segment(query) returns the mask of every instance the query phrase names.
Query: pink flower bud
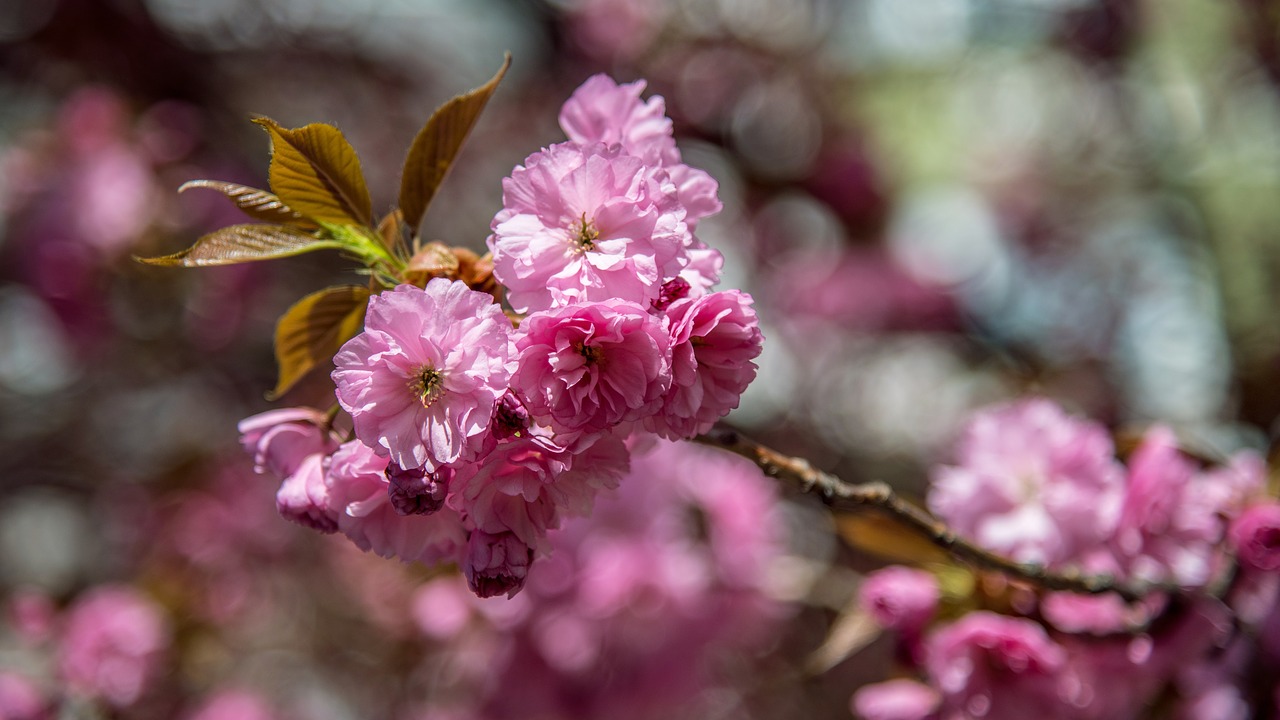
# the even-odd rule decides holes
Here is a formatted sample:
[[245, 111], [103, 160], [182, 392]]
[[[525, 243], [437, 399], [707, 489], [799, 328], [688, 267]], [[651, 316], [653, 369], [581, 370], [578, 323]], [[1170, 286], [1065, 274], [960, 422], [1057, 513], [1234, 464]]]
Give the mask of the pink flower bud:
[[492, 534], [479, 530], [471, 532], [463, 568], [470, 589], [479, 597], [486, 598], [506, 594], [509, 599], [523, 588], [533, 556], [533, 550], [511, 532]]
[[388, 493], [392, 507], [399, 515], [424, 515], [434, 513], [443, 507], [448, 491], [449, 481], [455, 473], [451, 468], [442, 468], [433, 473], [429, 473], [423, 468], [402, 468], [392, 460], [385, 472], [388, 482]]

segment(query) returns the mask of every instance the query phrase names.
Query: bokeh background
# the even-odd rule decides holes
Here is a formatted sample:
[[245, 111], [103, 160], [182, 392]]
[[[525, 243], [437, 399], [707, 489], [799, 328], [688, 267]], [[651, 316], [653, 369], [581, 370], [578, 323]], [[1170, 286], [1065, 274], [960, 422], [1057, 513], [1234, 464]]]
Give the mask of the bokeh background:
[[[753, 293], [767, 339], [758, 377], [730, 421], [760, 439], [855, 481], [882, 479], [917, 497], [972, 407], [1036, 393], [1121, 429], [1165, 421], [1208, 456], [1270, 445], [1280, 395], [1280, 6], [1267, 0], [28, 0], [0, 3], [0, 588], [10, 617], [0, 632], [0, 670], [59, 700], [62, 717], [193, 717], [209, 699], [230, 691], [270, 718], [446, 717], [469, 717], [503, 612], [468, 608], [445, 573], [376, 558], [279, 520], [273, 508], [274, 482], [254, 474], [236, 444], [236, 421], [271, 407], [273, 322], [300, 295], [353, 277], [342, 258], [324, 255], [198, 271], [142, 267], [130, 256], [171, 253], [240, 216], [217, 194], [175, 191], [187, 179], [218, 178], [265, 188], [268, 140], [247, 118], [267, 114], [289, 127], [319, 121], [337, 124], [359, 152], [378, 210], [394, 202], [403, 152], [435, 105], [488, 79], [508, 50], [515, 62], [423, 224], [423, 237], [482, 250], [505, 176], [532, 151], [560, 139], [558, 105], [589, 75], [603, 71], [664, 96], [685, 160], [718, 178], [724, 212], [699, 224], [699, 236], [726, 255], [725, 285]], [[768, 609], [742, 621], [758, 630], [749, 646], [710, 642], [695, 663], [712, 671], [681, 709], [690, 717], [849, 717], [848, 697], [860, 683], [883, 677], [888, 645], [849, 629], [847, 610], [860, 574], [884, 561], [846, 543], [817, 503], [787, 495], [758, 522], [778, 530], [757, 587]], [[100, 585], [131, 588], [163, 611], [172, 638], [157, 676], [138, 700], [121, 708], [63, 695], [43, 628]], [[327, 407], [323, 375], [283, 401]], [[432, 609], [452, 602], [465, 619], [442, 625]], [[617, 717], [582, 701], [567, 715]], [[719, 578], [714, 560], [687, 571]], [[462, 642], [480, 622], [495, 633]]]

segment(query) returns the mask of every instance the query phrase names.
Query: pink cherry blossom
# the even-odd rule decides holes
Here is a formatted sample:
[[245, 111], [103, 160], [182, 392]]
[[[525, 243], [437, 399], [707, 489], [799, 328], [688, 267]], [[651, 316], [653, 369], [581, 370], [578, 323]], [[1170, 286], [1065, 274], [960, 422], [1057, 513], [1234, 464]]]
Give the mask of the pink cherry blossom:
[[338, 443], [328, 430], [324, 414], [311, 408], [299, 407], [268, 411], [245, 419], [239, 423], [240, 441], [245, 450], [253, 457], [255, 471], [261, 473], [268, 472], [283, 480], [295, 472], [306, 457], [316, 453], [327, 454], [332, 453]]
[[532, 416], [551, 427], [560, 443], [570, 442], [572, 438], [607, 431], [619, 423], [643, 419], [657, 411], [670, 384], [670, 339], [662, 321], [637, 304], [620, 300], [581, 304], [532, 314], [523, 321], [516, 344], [519, 365], [511, 379], [511, 387], [522, 400]]
[[671, 340], [673, 385], [660, 412], [645, 420], [645, 428], [669, 439], [691, 438], [708, 430], [719, 419], [738, 406], [741, 394], [755, 377], [757, 368], [753, 361], [762, 351], [762, 338], [750, 296], [734, 289], [673, 302], [667, 311]]
[[932, 475], [933, 483], [927, 498], [928, 507], [957, 531], [987, 548], [1021, 561], [1060, 565], [1078, 560], [1084, 552], [1106, 539], [1115, 527], [1123, 491], [1123, 469], [1113, 456], [1113, 445], [1107, 431], [1096, 423], [1074, 419], [1049, 400], [1033, 399], [978, 411], [966, 426], [957, 454], [958, 465], [936, 468]]
[[865, 578], [859, 590], [859, 606], [884, 628], [910, 633], [917, 633], [931, 620], [936, 611], [940, 597], [940, 590], [936, 579], [931, 573], [902, 566], [891, 566], [872, 573]]
[[629, 454], [622, 442], [611, 435], [599, 435], [581, 443], [571, 452], [552, 445], [541, 438], [526, 438], [499, 445], [468, 478], [455, 499], [475, 528], [494, 534], [511, 531], [527, 545], [535, 548], [543, 545], [547, 529], [558, 527], [562, 516], [582, 516], [589, 512], [595, 495], [599, 490], [616, 487], [622, 475], [627, 471]]
[[7, 720], [53, 720], [52, 703], [31, 680], [22, 675], [6, 671], [0, 671], [0, 718]]
[[1068, 701], [1074, 684], [1066, 674], [1067, 658], [1065, 650], [1051, 639], [1040, 625], [1028, 620], [1003, 616], [984, 611], [969, 613], [950, 625], [938, 630], [926, 642], [926, 667], [935, 687], [943, 694], [944, 717], [980, 717], [989, 720], [1020, 720], [1030, 717], [1041, 719], [1072, 717]]
[[345, 344], [336, 356], [333, 375], [340, 405], [351, 414], [356, 436], [383, 457], [389, 457], [403, 468], [424, 467], [429, 471], [465, 459], [476, 449], [489, 425], [495, 404], [507, 387], [511, 324], [490, 295], [469, 289], [464, 282], [436, 278], [423, 289], [406, 284], [370, 299], [363, 332]]
[[661, 164], [680, 158], [673, 137], [672, 121], [665, 116], [665, 100], [660, 96], [653, 96], [647, 102], [640, 99], [647, 85], [644, 79], [620, 85], [607, 75], [597, 74], [587, 79], [563, 104], [559, 117], [561, 128], [571, 141], [583, 145], [598, 143], [622, 146], [625, 151], [649, 164]]
[[325, 481], [328, 457], [320, 454], [313, 454], [306, 457], [296, 471], [285, 479], [276, 496], [277, 509], [282, 517], [298, 524], [328, 534], [338, 530], [337, 514], [330, 505], [328, 489]]
[[420, 562], [429, 564], [459, 560], [466, 543], [466, 532], [459, 514], [447, 506], [429, 515], [402, 515], [393, 507], [386, 470], [389, 459], [377, 455], [369, 447], [358, 441], [352, 441], [342, 445], [333, 456], [325, 482], [328, 488], [330, 505], [338, 514], [338, 529], [362, 549], [386, 557], [395, 556], [406, 562]]
[[1280, 572], [1280, 503], [1264, 503], [1248, 508], [1231, 525], [1229, 537], [1241, 563], [1247, 567], [1268, 572]]
[[504, 182], [503, 208], [494, 218], [488, 245], [493, 254], [494, 275], [508, 290], [507, 298], [517, 312], [533, 312], [580, 302], [621, 298], [646, 305], [658, 296], [662, 281], [677, 274], [688, 260], [683, 251], [693, 241], [684, 220], [686, 213], [666, 172], [622, 151], [618, 146], [561, 143], [529, 156]]
[[121, 585], [99, 586], [79, 597], [67, 612], [66, 623], [59, 648], [58, 665], [59, 676], [68, 687], [78, 693], [102, 700], [113, 707], [124, 708], [136, 703], [153, 683], [162, 668], [161, 662], [170, 644], [171, 633], [168, 621], [160, 607], [130, 587]]
[[1130, 459], [1128, 484], [1117, 526], [1111, 545], [1129, 576], [1150, 581], [1174, 581], [1186, 586], [1199, 586], [1208, 583], [1222, 562], [1218, 546], [1225, 533], [1224, 516], [1232, 510], [1233, 492], [1223, 492], [1217, 477], [1202, 473], [1179, 452], [1175, 436], [1167, 427], [1155, 426], [1147, 432], [1141, 445]]
[[865, 686], [857, 691], [852, 697], [851, 708], [856, 716], [865, 720], [928, 720], [935, 717], [941, 698], [937, 691], [917, 681], [904, 679], [897, 679]]
[[620, 85], [606, 75], [598, 74], [585, 81], [563, 105], [560, 115], [560, 125], [570, 140], [581, 145], [599, 143], [621, 146], [624, 151], [639, 158], [649, 165], [660, 165], [666, 169], [676, 187], [680, 202], [687, 211], [686, 222], [692, 231], [699, 219], [718, 213], [722, 209], [716, 181], [706, 172], [684, 164], [674, 140], [671, 120], [665, 116], [665, 99], [656, 95], [643, 102], [640, 97], [647, 84], [642, 80]]

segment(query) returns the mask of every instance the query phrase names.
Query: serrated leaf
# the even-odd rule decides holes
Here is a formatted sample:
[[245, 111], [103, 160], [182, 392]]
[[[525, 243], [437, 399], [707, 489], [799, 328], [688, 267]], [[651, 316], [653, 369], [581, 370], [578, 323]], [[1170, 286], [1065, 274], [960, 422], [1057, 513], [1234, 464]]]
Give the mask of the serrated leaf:
[[402, 174], [399, 202], [404, 222], [411, 230], [416, 231], [426, 210], [452, 165], [461, 147], [473, 128], [479, 116], [509, 67], [511, 59], [509, 52], [496, 74], [484, 85], [451, 99], [435, 110], [424, 127], [417, 134], [407, 156]]
[[291, 226], [268, 224], [244, 224], [228, 226], [203, 236], [187, 249], [172, 255], [146, 258], [134, 257], [139, 261], [147, 264], [165, 266], [185, 266], [189, 267], [223, 265], [292, 256], [311, 251], [328, 248], [345, 249], [345, 244], [333, 240], [319, 239], [307, 231]]
[[339, 225], [369, 225], [372, 216], [371, 199], [355, 151], [337, 128], [323, 123], [316, 123], [293, 129], [286, 129], [269, 118], [259, 117], [252, 120], [267, 130], [272, 139], [272, 155], [269, 171], [269, 180], [272, 191], [289, 206], [309, 218]]
[[367, 288], [358, 286], [338, 286], [324, 289], [306, 296], [291, 307], [278, 321], [275, 338], [275, 350], [279, 372], [278, 382], [269, 397], [274, 400], [286, 392], [314, 368], [323, 363], [329, 363], [343, 344], [360, 331], [371, 291]]
[[277, 196], [267, 191], [230, 182], [202, 179], [185, 182], [178, 190], [179, 194], [191, 188], [207, 188], [221, 193], [233, 202], [243, 212], [254, 219], [266, 222], [286, 224], [309, 229], [317, 229], [316, 224], [287, 205]]

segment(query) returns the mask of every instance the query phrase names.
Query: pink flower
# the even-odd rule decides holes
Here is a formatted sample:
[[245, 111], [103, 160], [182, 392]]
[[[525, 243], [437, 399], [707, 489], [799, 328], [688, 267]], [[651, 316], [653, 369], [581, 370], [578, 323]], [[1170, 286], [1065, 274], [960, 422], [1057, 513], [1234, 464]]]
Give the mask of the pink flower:
[[1231, 525], [1229, 538], [1239, 560], [1245, 566], [1268, 572], [1280, 571], [1280, 503], [1265, 503], [1248, 508]]
[[1033, 399], [981, 410], [972, 417], [959, 444], [958, 465], [936, 468], [932, 475], [933, 484], [927, 498], [929, 508], [961, 534], [1021, 562], [1035, 562], [1058, 566], [1079, 560], [1082, 554], [1105, 539], [1115, 526], [1123, 490], [1122, 468], [1113, 456], [1113, 445], [1105, 429], [1096, 423], [1074, 419], [1048, 400]]
[[1185, 586], [1201, 586], [1209, 581], [1222, 560], [1217, 545], [1225, 534], [1223, 517], [1234, 494], [1210, 487], [1219, 484], [1198, 471], [1178, 450], [1175, 436], [1168, 428], [1157, 426], [1148, 431], [1141, 445], [1130, 459], [1128, 488], [1111, 545], [1129, 576], [1152, 581], [1175, 581]]
[[189, 716], [188, 720], [273, 720], [277, 717], [266, 702], [256, 694], [240, 690], [222, 690], [207, 699]]
[[852, 697], [851, 708], [856, 715], [864, 720], [925, 720], [934, 717], [941, 700], [938, 692], [924, 684], [912, 680], [898, 679], [865, 686], [859, 689]]
[[683, 250], [693, 241], [684, 221], [685, 211], [666, 172], [614, 147], [562, 143], [533, 154], [504, 181], [504, 208], [495, 216], [488, 244], [493, 253], [494, 275], [508, 290], [508, 300], [517, 312], [533, 312], [581, 302], [621, 298], [646, 305], [657, 296], [663, 280], [676, 274], [688, 262]]
[[389, 457], [403, 468], [424, 467], [429, 471], [467, 458], [486, 432], [497, 400], [507, 387], [511, 324], [490, 295], [469, 289], [465, 283], [438, 278], [430, 281], [424, 290], [406, 284], [370, 299], [363, 332], [345, 344], [336, 356], [333, 375], [340, 405], [352, 415], [356, 436], [383, 457]]
[[317, 453], [326, 455], [332, 453], [338, 443], [326, 429], [326, 418], [322, 412], [309, 408], [299, 407], [268, 411], [245, 419], [239, 423], [240, 441], [246, 452], [252, 454], [255, 471], [259, 473], [269, 472], [278, 478], [285, 479], [296, 471], [306, 457]]
[[872, 573], [867, 576], [859, 589], [859, 605], [879, 624], [888, 629], [911, 633], [919, 632], [932, 618], [936, 611], [940, 596], [940, 590], [936, 579], [931, 573], [902, 566], [891, 566]]
[[577, 305], [532, 314], [524, 320], [516, 345], [519, 354], [518, 367], [511, 379], [511, 386], [537, 420], [550, 426], [562, 444], [580, 436], [606, 431], [619, 423], [641, 419], [657, 411], [670, 384], [670, 339], [661, 322], [637, 304], [618, 299]]
[[7, 720], [44, 720], [52, 718], [51, 703], [43, 695], [34, 683], [24, 676], [6, 671], [0, 671], [0, 718]]
[[629, 453], [621, 441], [611, 435], [601, 435], [582, 442], [572, 453], [549, 444], [543, 439], [522, 439], [500, 445], [468, 479], [455, 500], [476, 528], [494, 534], [510, 531], [532, 548], [541, 545], [548, 529], [558, 527], [563, 515], [587, 515], [597, 490], [615, 487], [628, 468]]
[[645, 428], [669, 439], [691, 438], [710, 429], [715, 422], [738, 406], [741, 394], [755, 377], [757, 368], [753, 361], [762, 351], [762, 338], [750, 296], [734, 289], [673, 302], [667, 310], [671, 341], [673, 386], [660, 412], [645, 420]]
[[337, 515], [329, 504], [328, 491], [325, 481], [328, 457], [318, 454], [311, 454], [304, 459], [298, 469], [283, 482], [276, 496], [277, 509], [281, 516], [290, 521], [326, 534], [336, 532], [338, 528]]
[[325, 482], [328, 488], [330, 506], [338, 513], [338, 529], [363, 550], [373, 552], [383, 557], [395, 556], [406, 562], [420, 562], [428, 564], [459, 560], [466, 541], [466, 532], [458, 513], [447, 507], [428, 515], [401, 515], [393, 505], [386, 471], [388, 460], [375, 454], [373, 450], [359, 441], [351, 441], [341, 446], [333, 456]]
[[687, 213], [685, 220], [692, 232], [698, 219], [715, 214], [723, 208], [718, 196], [718, 184], [707, 172], [683, 164], [674, 140], [671, 120], [665, 116], [665, 100], [660, 96], [652, 96], [646, 103], [639, 98], [647, 84], [642, 80], [620, 85], [606, 75], [598, 74], [585, 81], [562, 106], [559, 122], [569, 140], [580, 145], [603, 143], [607, 145], [620, 145], [625, 152], [639, 158], [649, 165], [659, 165], [666, 169], [676, 187], [679, 199]]
[[640, 98], [647, 84], [643, 79], [620, 86], [607, 75], [597, 74], [587, 79], [563, 104], [559, 117], [559, 122], [567, 137], [575, 143], [582, 145], [601, 143], [608, 145], [621, 145], [625, 151], [649, 164], [657, 165], [672, 160], [678, 161], [679, 155], [673, 138], [672, 121], [665, 116], [665, 100], [660, 96], [653, 96], [646, 102]]
[[81, 596], [69, 609], [59, 651], [58, 663], [59, 675], [69, 688], [90, 697], [99, 698], [113, 707], [123, 708], [133, 704], [147, 691], [161, 668], [161, 661], [170, 643], [170, 625], [159, 607], [130, 587], [119, 585], [99, 586]]
[[534, 553], [533, 548], [526, 544], [512, 532], [492, 534], [478, 529], [471, 533], [462, 567], [469, 587], [478, 597], [485, 598], [506, 594], [508, 598], [513, 597], [524, 585]]
[[[1066, 675], [1066, 652], [1049, 637], [1041, 626], [1031, 621], [980, 611], [970, 613], [933, 634], [926, 643], [926, 668], [936, 687], [940, 690], [946, 708], [955, 710], [955, 717], [981, 717], [990, 720], [1020, 720], [1030, 717], [1041, 719], [1071, 717], [1069, 699], [1072, 682]], [[954, 717], [944, 711], [943, 717]]]

